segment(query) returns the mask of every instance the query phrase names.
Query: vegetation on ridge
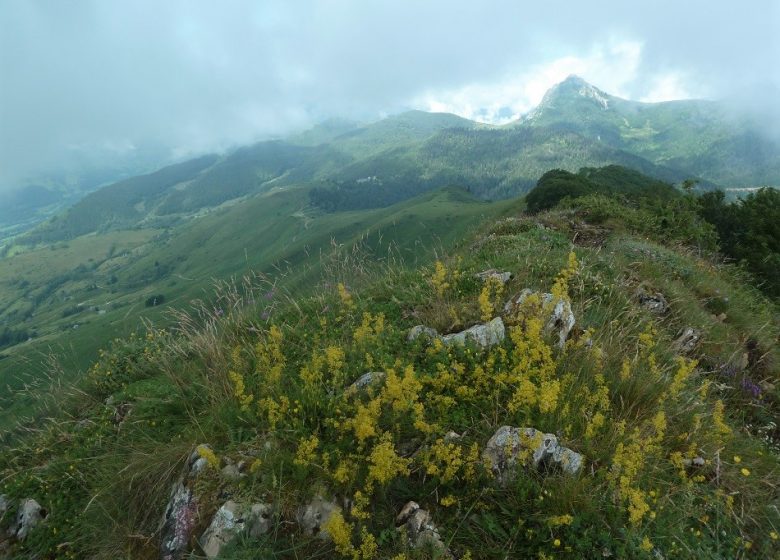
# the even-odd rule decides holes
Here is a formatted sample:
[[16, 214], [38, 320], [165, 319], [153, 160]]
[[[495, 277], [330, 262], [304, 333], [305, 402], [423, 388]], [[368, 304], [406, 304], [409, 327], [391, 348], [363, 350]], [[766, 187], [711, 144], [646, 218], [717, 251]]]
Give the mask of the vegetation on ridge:
[[[403, 504], [413, 498], [429, 511], [447, 547], [459, 558], [558, 557], [714, 558], [769, 557], [778, 552], [778, 443], [775, 419], [778, 409], [777, 308], [747, 284], [737, 270], [705, 258], [692, 249], [637, 237], [621, 206], [601, 206], [603, 220], [596, 228], [575, 204], [547, 212], [491, 222], [466, 248], [415, 271], [381, 264], [366, 282], [355, 283], [351, 257], [335, 260], [316, 296], [292, 299], [266, 282], [245, 293], [226, 285], [214, 304], [180, 315], [174, 329], [114, 343], [62, 405], [65, 413], [0, 456], [0, 491], [16, 499], [33, 495], [51, 511], [45, 523], [17, 548], [18, 555], [152, 558], [157, 554], [159, 520], [182, 461], [198, 444], [211, 444], [212, 465], [197, 482], [203, 529], [227, 492], [237, 501], [271, 503], [275, 512], [273, 530], [259, 540], [238, 539], [223, 555], [229, 558], [279, 557], [426, 558], [434, 552], [410, 548], [393, 520]], [[487, 350], [405, 340], [409, 327], [421, 323], [445, 332], [457, 331], [500, 313], [506, 298], [527, 287], [571, 301], [578, 327], [562, 349], [543, 330], [545, 307], [532, 300], [519, 315], [509, 316], [507, 340]], [[530, 426], [553, 434], [587, 458], [583, 472], [577, 477], [527, 467], [506, 487], [497, 484], [480, 454], [487, 440], [501, 425]], [[293, 521], [295, 509], [319, 493], [348, 503], [331, 527], [332, 542], [302, 535]], [[642, 308], [635, 295], [639, 289], [664, 293], [671, 311], [659, 317]], [[671, 342], [685, 326], [701, 331], [701, 341], [688, 356]], [[486, 268], [512, 271], [514, 277], [502, 290], [473, 276]], [[385, 371], [385, 380], [359, 394], [346, 389], [366, 371]], [[246, 476], [231, 483], [215, 467], [245, 459]]]

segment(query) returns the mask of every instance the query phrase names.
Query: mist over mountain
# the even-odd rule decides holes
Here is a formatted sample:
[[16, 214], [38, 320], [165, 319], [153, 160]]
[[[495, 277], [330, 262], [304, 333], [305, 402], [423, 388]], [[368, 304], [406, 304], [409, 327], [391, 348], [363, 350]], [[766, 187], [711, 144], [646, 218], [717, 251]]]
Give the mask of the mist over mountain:
[[325, 210], [371, 208], [389, 205], [437, 188], [457, 185], [484, 199], [508, 198], [528, 191], [545, 172], [556, 167], [571, 171], [611, 164], [625, 165], [672, 184], [695, 178], [701, 188], [738, 188], [780, 185], [780, 142], [762, 133], [753, 118], [735, 116], [723, 102], [688, 100], [653, 103], [629, 101], [612, 95], [573, 75], [549, 89], [538, 106], [516, 121], [500, 126], [480, 123], [449, 114], [408, 111], [367, 125], [347, 120], [330, 120], [286, 139], [264, 141], [220, 155], [205, 156], [113, 184], [83, 198], [75, 206], [34, 233], [29, 239], [71, 238], [92, 231], [130, 227], [141, 224], [170, 225], [202, 209], [211, 208], [237, 198], [277, 188], [304, 186], [311, 188], [311, 203]]

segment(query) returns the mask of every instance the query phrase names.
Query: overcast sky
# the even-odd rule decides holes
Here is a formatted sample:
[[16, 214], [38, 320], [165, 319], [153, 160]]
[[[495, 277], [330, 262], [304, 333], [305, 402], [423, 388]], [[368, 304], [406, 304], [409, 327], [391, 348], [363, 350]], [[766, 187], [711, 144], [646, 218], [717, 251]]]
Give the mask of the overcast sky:
[[487, 122], [501, 122], [530, 110], [550, 86], [574, 72], [607, 92], [633, 99], [653, 101], [692, 97], [722, 98], [738, 94], [751, 102], [778, 103], [773, 97], [754, 95], [780, 86], [780, 0], [613, 0], [480, 1], [434, 0], [291, 0], [269, 1], [118, 0], [72, 1], [0, 0], [0, 188], [18, 185], [24, 178], [55, 170], [82, 154], [129, 154], [149, 147], [179, 157], [297, 131], [331, 115], [370, 121], [409, 108], [452, 112]]

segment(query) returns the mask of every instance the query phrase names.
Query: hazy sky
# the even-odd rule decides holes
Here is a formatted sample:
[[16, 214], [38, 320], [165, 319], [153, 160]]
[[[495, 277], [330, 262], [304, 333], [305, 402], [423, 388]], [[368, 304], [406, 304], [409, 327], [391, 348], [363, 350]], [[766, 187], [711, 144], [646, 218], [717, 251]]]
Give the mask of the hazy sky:
[[152, 146], [176, 157], [216, 149], [301, 129], [330, 115], [370, 120], [408, 108], [453, 112], [492, 123], [517, 117], [537, 104], [546, 89], [573, 72], [608, 92], [637, 100], [739, 96], [753, 102], [780, 103], [757, 93], [780, 87], [780, 0], [632, 0], [463, 1], [449, 0], [298, 0], [262, 1], [124, 0], [67, 1], [0, 0], [0, 188], [17, 185], [24, 178], [55, 169], [84, 154], [127, 154]]

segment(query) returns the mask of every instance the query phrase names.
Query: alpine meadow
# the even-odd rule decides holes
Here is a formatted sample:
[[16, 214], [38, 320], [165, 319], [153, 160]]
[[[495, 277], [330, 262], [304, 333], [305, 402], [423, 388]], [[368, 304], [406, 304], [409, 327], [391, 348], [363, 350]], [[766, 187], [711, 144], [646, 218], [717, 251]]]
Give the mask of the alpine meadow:
[[610, 0], [521, 7], [514, 2], [249, 2], [54, 2], [9, 0], [0, 11], [0, 180], [0, 559], [454, 559], [780, 559], [780, 73], [780, 8], [769, 0], [745, 8], [729, 1], [624, 5]]

